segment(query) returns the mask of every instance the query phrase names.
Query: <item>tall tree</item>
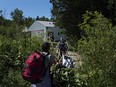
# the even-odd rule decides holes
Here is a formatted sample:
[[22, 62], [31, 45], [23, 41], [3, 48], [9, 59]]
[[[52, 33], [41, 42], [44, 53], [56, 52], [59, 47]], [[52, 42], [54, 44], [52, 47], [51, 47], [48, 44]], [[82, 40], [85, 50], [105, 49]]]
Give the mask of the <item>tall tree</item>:
[[109, 18], [111, 18], [113, 23], [116, 24], [116, 0], [108, 0], [108, 5], [109, 15], [110, 13]]
[[2, 14], [3, 10], [0, 10], [0, 16], [3, 16], [3, 12]]
[[45, 21], [49, 21], [49, 18], [48, 18], [44, 16], [40, 17], [38, 16], [37, 15], [36, 20]]
[[12, 18], [15, 23], [16, 21], [16, 24], [21, 25], [23, 21], [24, 16], [23, 15], [23, 11], [18, 9], [17, 7], [15, 10], [10, 13], [11, 17]]
[[31, 17], [26, 17], [28, 18], [24, 18], [24, 24], [26, 27], [30, 27], [31, 25], [35, 20], [35, 19]]
[[0, 25], [3, 26], [5, 20], [3, 16], [3, 10], [0, 10]]
[[[116, 3], [115, 5], [116, 1], [115, 3], [114, 0], [50, 0], [50, 3], [51, 1], [53, 8], [52, 6], [51, 12], [54, 17], [56, 24], [57, 25], [66, 30], [66, 34], [70, 37], [70, 36], [75, 37], [79, 39], [81, 34], [81, 32], [79, 28], [78, 29], [78, 24], [82, 22], [82, 14], [84, 14], [87, 10], [90, 11], [97, 11], [102, 13], [105, 17], [110, 18], [112, 18], [110, 19], [114, 21], [112, 22], [116, 22], [115, 17], [116, 19]], [[110, 6], [109, 8], [107, 7]]]
[[81, 0], [81, 2], [78, 1], [80, 0], [72, 0], [74, 1], [68, 0], [51, 0], [51, 2], [53, 6], [52, 10], [51, 11], [52, 15], [53, 15], [55, 20], [55, 24], [61, 27], [62, 28], [66, 29], [66, 34], [71, 37], [76, 37], [78, 40], [80, 37], [80, 32], [81, 32], [78, 27], [78, 23], [79, 24], [81, 20], [81, 16], [84, 12], [86, 10], [84, 10], [86, 6], [85, 7], [81, 4], [86, 2], [83, 1], [85, 0]]
[[36, 20], [39, 20], [39, 16], [38, 17], [37, 15]]

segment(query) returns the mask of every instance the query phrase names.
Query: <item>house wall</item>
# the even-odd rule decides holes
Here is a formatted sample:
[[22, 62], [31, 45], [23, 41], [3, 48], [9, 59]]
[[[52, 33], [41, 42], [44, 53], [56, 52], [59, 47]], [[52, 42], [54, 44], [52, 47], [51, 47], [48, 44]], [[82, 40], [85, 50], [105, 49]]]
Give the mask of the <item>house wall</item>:
[[66, 36], [62, 35], [59, 34], [60, 28], [56, 27], [52, 27], [54, 26], [50, 27], [51, 26], [48, 27], [45, 26], [37, 21], [36, 21], [29, 27], [28, 31], [32, 32], [31, 33], [31, 37], [36, 36], [42, 37], [45, 41], [48, 37], [47, 33], [48, 34], [47, 32], [53, 32], [55, 42], [56, 41], [58, 41], [61, 37], [66, 38], [64, 37]]
[[40, 22], [35, 21], [30, 27], [28, 31], [31, 31], [31, 37], [35, 36], [42, 37], [44, 39], [46, 39], [46, 33], [45, 35], [46, 31], [46, 27], [39, 23]]
[[34, 30], [36, 31], [31, 31], [31, 37], [36, 36], [44, 38], [44, 30]]

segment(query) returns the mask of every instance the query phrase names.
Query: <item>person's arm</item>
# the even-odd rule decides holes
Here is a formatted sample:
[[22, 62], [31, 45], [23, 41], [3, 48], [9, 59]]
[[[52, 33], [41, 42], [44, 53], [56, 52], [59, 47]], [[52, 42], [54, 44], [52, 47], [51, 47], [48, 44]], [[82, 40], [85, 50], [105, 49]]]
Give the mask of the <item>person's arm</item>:
[[54, 64], [56, 64], [58, 60], [57, 59], [55, 56], [51, 55], [50, 60], [51, 65]]
[[59, 48], [59, 41], [56, 47]]

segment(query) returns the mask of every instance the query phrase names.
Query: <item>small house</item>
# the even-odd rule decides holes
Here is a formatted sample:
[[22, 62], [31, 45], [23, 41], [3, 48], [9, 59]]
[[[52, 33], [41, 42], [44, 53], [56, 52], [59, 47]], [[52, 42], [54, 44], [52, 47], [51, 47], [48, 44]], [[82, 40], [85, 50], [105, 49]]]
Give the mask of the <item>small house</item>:
[[29, 27], [28, 31], [32, 32], [31, 33], [31, 37], [35, 36], [35, 35], [39, 37], [41, 37], [45, 40], [49, 38], [50, 35], [53, 35], [54, 39], [54, 41], [58, 41], [61, 37], [64, 38], [66, 37], [62, 34], [60, 34], [60, 28], [59, 27], [54, 25], [54, 22], [44, 21], [36, 21]]

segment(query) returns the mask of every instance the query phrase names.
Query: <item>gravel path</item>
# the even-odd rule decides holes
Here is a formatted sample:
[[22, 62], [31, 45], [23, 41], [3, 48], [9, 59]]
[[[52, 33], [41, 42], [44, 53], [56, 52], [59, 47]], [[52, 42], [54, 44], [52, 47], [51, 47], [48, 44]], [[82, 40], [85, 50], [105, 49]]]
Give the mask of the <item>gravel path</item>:
[[[82, 60], [81, 56], [77, 53], [76, 52], [68, 51], [66, 55], [70, 57], [74, 60], [75, 65], [78, 69], [82, 64]], [[57, 55], [58, 53], [57, 48], [56, 50]]]
[[68, 54], [67, 55], [71, 57], [72, 58], [74, 59], [72, 60], [79, 61], [80, 61], [81, 57], [78, 53], [74, 52], [68, 51]]
[[73, 59], [75, 63], [76, 68], [77, 67], [80, 67], [82, 64], [82, 60], [81, 56], [77, 53], [76, 52], [68, 51], [67, 55]]

